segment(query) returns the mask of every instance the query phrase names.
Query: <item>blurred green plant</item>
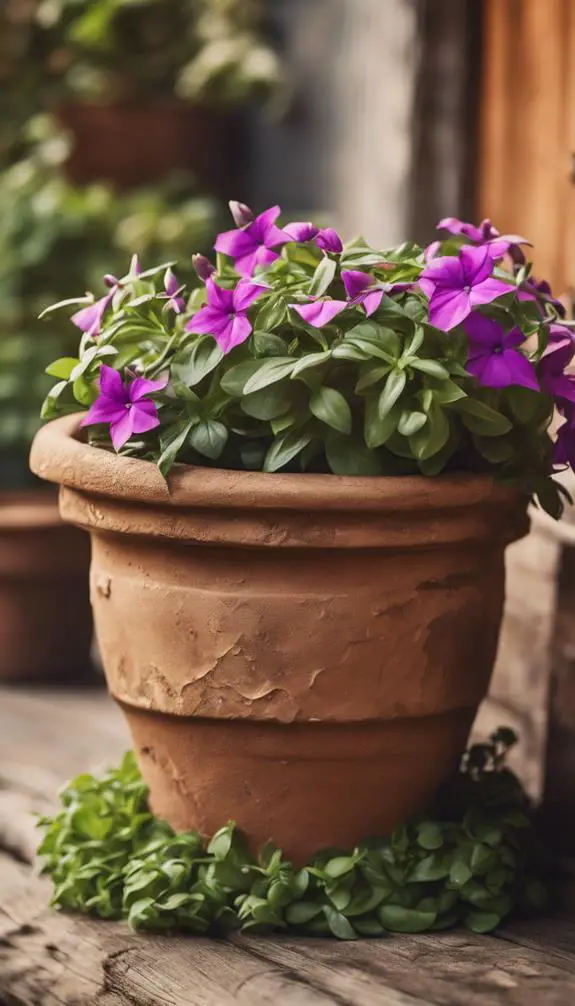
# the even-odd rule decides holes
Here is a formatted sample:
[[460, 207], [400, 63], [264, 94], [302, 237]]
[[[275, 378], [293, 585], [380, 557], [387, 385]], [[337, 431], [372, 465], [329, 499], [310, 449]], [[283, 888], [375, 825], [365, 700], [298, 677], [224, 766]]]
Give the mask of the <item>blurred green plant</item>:
[[57, 102], [76, 97], [89, 100], [108, 101], [179, 98], [200, 103], [235, 105], [254, 99], [263, 99], [276, 91], [282, 75], [280, 60], [263, 35], [263, 0], [5, 0], [0, 6], [0, 156], [16, 138], [20, 127], [35, 111], [51, 109]]
[[[185, 267], [189, 248], [205, 246], [213, 230], [216, 207], [210, 198], [191, 196], [188, 176], [174, 177], [162, 186], [120, 195], [101, 183], [78, 189], [67, 182], [59, 169], [68, 154], [68, 139], [45, 117], [32, 120], [26, 132], [26, 151], [23, 157], [0, 174], [0, 410], [0, 482], [3, 487], [22, 480], [29, 443], [39, 425], [40, 405], [51, 381], [43, 372], [50, 360], [75, 348], [75, 337], [61, 321], [38, 321], [38, 315], [46, 303], [66, 295], [72, 286], [87, 290], [112, 268], [123, 274], [134, 251], [144, 259], [177, 258]], [[189, 277], [194, 273], [189, 263]]]

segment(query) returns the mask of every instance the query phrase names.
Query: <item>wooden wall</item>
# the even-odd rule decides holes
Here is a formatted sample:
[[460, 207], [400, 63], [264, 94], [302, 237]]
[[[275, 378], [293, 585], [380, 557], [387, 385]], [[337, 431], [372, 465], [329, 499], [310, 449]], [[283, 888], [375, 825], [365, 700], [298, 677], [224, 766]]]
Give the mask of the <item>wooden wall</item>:
[[559, 295], [575, 286], [575, 0], [484, 0], [483, 73], [481, 125], [481, 150], [478, 201], [479, 216], [490, 216], [501, 230], [518, 232], [530, 238], [535, 246], [536, 274], [548, 278]]

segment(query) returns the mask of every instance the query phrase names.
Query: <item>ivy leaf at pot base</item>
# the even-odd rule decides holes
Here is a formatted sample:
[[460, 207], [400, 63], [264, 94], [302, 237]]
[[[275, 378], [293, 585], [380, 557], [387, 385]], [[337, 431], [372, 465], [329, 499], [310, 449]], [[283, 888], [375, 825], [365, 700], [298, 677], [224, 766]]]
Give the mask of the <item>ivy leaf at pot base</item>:
[[71, 782], [61, 795], [62, 809], [53, 817], [39, 820], [45, 833], [38, 852], [54, 885], [51, 905], [108, 919], [125, 919], [134, 930], [194, 933], [222, 933], [236, 929], [253, 933], [277, 930], [347, 939], [440, 930], [461, 923], [476, 932], [491, 932], [512, 911], [539, 911], [545, 904], [540, 855], [535, 841], [527, 797], [515, 776], [505, 766], [505, 756], [515, 737], [509, 730], [500, 730], [484, 745], [474, 745], [464, 756], [458, 773], [438, 795], [432, 815], [398, 827], [391, 837], [362, 842], [350, 853], [338, 850], [321, 851], [303, 868], [294, 867], [271, 842], [254, 858], [232, 820], [208, 840], [196, 833], [175, 834], [166, 823], [158, 820], [147, 809], [147, 788], [141, 777], [133, 753], [127, 753], [119, 767], [98, 778], [84, 773]]

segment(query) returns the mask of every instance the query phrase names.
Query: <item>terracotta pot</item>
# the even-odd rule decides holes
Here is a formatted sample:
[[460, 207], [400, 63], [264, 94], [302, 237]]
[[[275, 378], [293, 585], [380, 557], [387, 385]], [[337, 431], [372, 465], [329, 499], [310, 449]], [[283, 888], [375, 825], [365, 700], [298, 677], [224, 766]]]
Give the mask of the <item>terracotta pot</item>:
[[[109, 182], [119, 189], [124, 189], [161, 182], [174, 170], [186, 170], [191, 172], [202, 190], [225, 197], [230, 195], [230, 187], [237, 193], [242, 187], [241, 162], [237, 152], [245, 147], [238, 138], [241, 126], [237, 115], [216, 109], [176, 102], [158, 102], [145, 105], [127, 103], [106, 105], [73, 103], [61, 106], [57, 112], [58, 119], [74, 135], [74, 146], [66, 166], [66, 174], [72, 183], [82, 185], [97, 181]], [[235, 177], [230, 178], [232, 164]]]
[[225, 471], [181, 466], [166, 484], [154, 464], [116, 456], [74, 440], [78, 419], [68, 416], [43, 428], [32, 447], [32, 468], [39, 476], [62, 483], [60, 502], [63, 518], [91, 531], [93, 547], [91, 585], [98, 640], [111, 692], [126, 712], [143, 774], [151, 786], [151, 808], [178, 829], [197, 828], [207, 835], [233, 817], [255, 846], [271, 838], [298, 862], [320, 846], [352, 847], [361, 837], [383, 834], [424, 806], [457, 762], [478, 706], [487, 689], [496, 647], [504, 592], [503, 548], [528, 530], [525, 508], [510, 489], [495, 486], [489, 478], [463, 474], [438, 478], [366, 478]]
[[90, 668], [92, 625], [88, 586], [89, 541], [86, 535], [63, 522], [59, 515], [56, 494], [43, 490], [28, 490], [14, 493], [0, 492], [0, 680], [29, 680], [62, 679], [79, 676]]

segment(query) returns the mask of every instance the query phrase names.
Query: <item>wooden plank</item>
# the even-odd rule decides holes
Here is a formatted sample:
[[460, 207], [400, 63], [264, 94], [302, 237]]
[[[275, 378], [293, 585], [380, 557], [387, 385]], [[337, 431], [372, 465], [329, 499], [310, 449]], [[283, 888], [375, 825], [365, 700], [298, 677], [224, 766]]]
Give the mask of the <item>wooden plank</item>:
[[482, 88], [481, 161], [479, 191], [479, 214], [491, 217], [501, 230], [524, 234], [534, 242], [536, 273], [548, 279], [559, 294], [564, 293], [573, 282], [566, 256], [568, 216], [565, 209], [572, 201], [570, 174], [571, 168], [570, 143], [572, 128], [569, 118], [569, 81], [572, 71], [575, 0], [491, 0], [487, 0], [484, 39], [484, 76]]
[[25, 692], [0, 690], [0, 779], [0, 845], [16, 854], [0, 856], [0, 1005], [5, 1006], [223, 1006], [236, 1002], [242, 1006], [518, 1006], [572, 1006], [575, 1001], [575, 921], [548, 919], [519, 923], [503, 931], [503, 938], [481, 937], [462, 931], [346, 943], [278, 937], [220, 940], [135, 935], [122, 925], [55, 913], [48, 908], [50, 881], [35, 876], [27, 864], [32, 858], [35, 841], [31, 812], [49, 806], [60, 783], [73, 772], [115, 761], [128, 742], [123, 723], [112, 702], [101, 692]]

